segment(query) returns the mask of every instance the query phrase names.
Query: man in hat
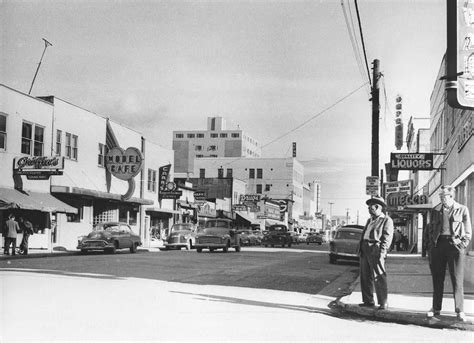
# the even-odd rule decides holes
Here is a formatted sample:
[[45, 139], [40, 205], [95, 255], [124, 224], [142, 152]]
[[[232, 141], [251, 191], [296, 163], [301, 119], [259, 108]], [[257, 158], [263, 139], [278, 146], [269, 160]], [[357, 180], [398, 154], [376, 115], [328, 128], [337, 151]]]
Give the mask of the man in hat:
[[362, 298], [363, 302], [358, 306], [365, 307], [375, 307], [374, 296], [374, 285], [380, 310], [386, 310], [388, 307], [387, 300], [388, 296], [387, 277], [385, 267], [385, 259], [390, 248], [393, 236], [394, 227], [392, 219], [383, 212], [386, 208], [386, 204], [383, 198], [378, 196], [368, 199], [366, 202], [370, 216], [363, 230], [360, 242], [359, 252], [360, 256], [360, 274]]
[[433, 284], [433, 296], [432, 309], [426, 314], [429, 318], [440, 314], [442, 306], [446, 268], [447, 265], [451, 277], [455, 307], [455, 311], [459, 320], [464, 321], [465, 317], [463, 306], [464, 300], [463, 282], [464, 276], [464, 262], [466, 251], [472, 236], [472, 232], [471, 221], [467, 207], [458, 203], [454, 200], [455, 190], [453, 186], [441, 186], [439, 193], [441, 203], [432, 210], [430, 214], [430, 224], [428, 228], [428, 247], [430, 266]]

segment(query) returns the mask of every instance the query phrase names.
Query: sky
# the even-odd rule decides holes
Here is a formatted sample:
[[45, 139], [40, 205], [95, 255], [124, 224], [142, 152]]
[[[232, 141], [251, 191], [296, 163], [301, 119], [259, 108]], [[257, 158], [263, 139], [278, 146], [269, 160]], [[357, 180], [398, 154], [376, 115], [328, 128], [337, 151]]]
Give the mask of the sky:
[[[321, 209], [327, 214], [344, 215], [348, 212], [353, 221], [367, 219], [366, 176], [371, 175], [371, 106], [366, 65], [356, 59], [344, 13], [357, 30], [358, 55], [363, 57], [354, 2], [336, 0], [288, 1], [271, 0], [237, 1], [165, 1], [48, 0], [36, 1], [0, 0], [1, 46], [0, 82], [27, 94], [44, 48], [43, 37], [53, 44], [46, 51], [31, 96], [52, 95], [119, 122], [140, 132], [150, 141], [172, 149], [172, 130], [205, 130], [208, 116], [224, 117], [229, 128], [239, 127], [261, 143], [263, 157], [290, 157], [292, 141], [297, 143], [297, 158], [305, 167], [305, 181], [320, 180], [322, 187]], [[380, 61], [381, 80], [380, 139], [380, 168], [389, 160], [391, 151], [396, 151], [394, 144], [395, 95], [402, 95], [404, 129], [412, 116], [416, 128], [429, 127], [429, 118], [430, 97], [446, 46], [445, 0], [358, 0], [368, 68], [376, 58]]]

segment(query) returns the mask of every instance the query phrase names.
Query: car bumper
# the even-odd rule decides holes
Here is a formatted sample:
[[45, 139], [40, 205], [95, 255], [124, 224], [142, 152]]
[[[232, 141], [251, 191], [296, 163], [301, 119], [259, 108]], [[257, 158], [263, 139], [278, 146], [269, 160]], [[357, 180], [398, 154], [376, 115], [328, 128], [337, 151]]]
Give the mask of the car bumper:
[[97, 242], [92, 242], [80, 244], [78, 244], [77, 249], [82, 251], [87, 250], [87, 251], [98, 250], [103, 250], [112, 249], [115, 247], [113, 242], [110, 242], [101, 241]]
[[359, 255], [355, 253], [339, 252], [330, 252], [329, 255], [340, 257], [344, 257], [348, 258], [357, 259], [359, 258]]
[[194, 247], [197, 248], [222, 248], [226, 247], [226, 244], [224, 243], [196, 243]]
[[164, 243], [163, 245], [167, 248], [171, 249], [176, 248], [182, 248], [187, 246], [187, 244], [185, 243]]

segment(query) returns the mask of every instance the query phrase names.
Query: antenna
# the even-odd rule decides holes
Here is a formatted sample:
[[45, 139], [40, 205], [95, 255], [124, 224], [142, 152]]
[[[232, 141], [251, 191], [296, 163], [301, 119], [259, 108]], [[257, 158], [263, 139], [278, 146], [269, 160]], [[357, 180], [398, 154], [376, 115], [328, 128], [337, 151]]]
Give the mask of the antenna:
[[44, 38], [42, 38], [45, 44], [45, 46], [39, 63], [34, 76], [33, 80], [31, 84], [30, 89], [28, 94], [30, 94], [37, 75], [43, 58], [46, 50], [48, 46], [52, 46], [52, 44]]

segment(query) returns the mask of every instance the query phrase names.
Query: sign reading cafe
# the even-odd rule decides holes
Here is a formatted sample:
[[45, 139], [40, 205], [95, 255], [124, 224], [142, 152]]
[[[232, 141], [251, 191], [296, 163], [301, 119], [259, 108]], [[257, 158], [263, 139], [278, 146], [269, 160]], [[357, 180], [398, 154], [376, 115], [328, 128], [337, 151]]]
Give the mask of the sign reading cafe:
[[129, 187], [127, 193], [122, 196], [123, 201], [130, 199], [135, 189], [134, 177], [141, 171], [144, 159], [140, 150], [134, 147], [130, 147], [125, 150], [117, 146], [110, 149], [106, 157], [106, 168], [112, 175], [121, 180], [128, 181]]

